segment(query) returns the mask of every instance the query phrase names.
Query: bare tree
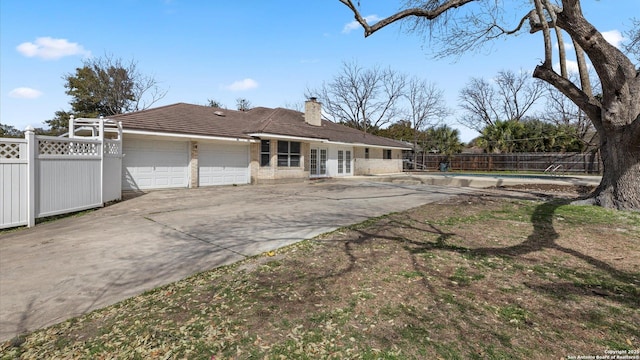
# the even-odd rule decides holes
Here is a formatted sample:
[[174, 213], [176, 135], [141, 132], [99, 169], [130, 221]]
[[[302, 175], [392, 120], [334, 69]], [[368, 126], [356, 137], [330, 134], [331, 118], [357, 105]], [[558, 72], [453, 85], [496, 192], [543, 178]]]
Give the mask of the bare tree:
[[548, 84], [547, 89], [545, 110], [541, 117], [545, 121], [558, 125], [563, 125], [573, 127], [581, 141], [585, 144], [585, 148], [597, 149], [598, 145], [598, 141], [597, 133], [592, 123], [583, 111], [566, 97], [561, 94], [557, 89]]
[[460, 106], [464, 111], [463, 117], [458, 120], [461, 124], [477, 131], [481, 132], [483, 128], [490, 125], [494, 125], [497, 120], [500, 120], [501, 115], [498, 113], [497, 101], [494, 87], [486, 80], [481, 78], [472, 78], [464, 88], [460, 90], [459, 96]]
[[403, 93], [406, 83], [406, 76], [390, 69], [383, 69], [376, 67], [369, 69], [362, 68], [355, 62], [348, 63], [344, 62], [340, 72], [329, 82], [324, 84], [318, 89], [308, 89], [305, 94], [306, 98], [316, 97], [324, 104], [323, 109], [334, 121], [368, 132], [378, 129], [382, 126], [391, 122], [395, 119], [399, 112], [397, 105]]
[[429, 127], [434, 125], [449, 114], [449, 109], [446, 107], [443, 90], [439, 89], [435, 84], [419, 78], [413, 77], [408, 81], [405, 93], [405, 97], [409, 106], [407, 112], [412, 124], [413, 132], [414, 164], [417, 164], [417, 156], [418, 140], [420, 133]]
[[463, 125], [480, 132], [486, 126], [495, 125], [497, 120], [514, 120], [518, 121], [524, 117], [531, 108], [544, 94], [544, 82], [537, 80], [532, 80], [528, 74], [522, 71], [518, 73], [511, 71], [500, 71], [494, 79], [494, 86], [489, 81], [479, 78], [472, 78], [466, 86], [459, 93], [460, 107], [465, 111], [464, 116], [458, 121]]
[[633, 20], [634, 28], [626, 32], [626, 38], [629, 39], [629, 42], [625, 44], [625, 50], [630, 54], [635, 56], [637, 61], [640, 61], [640, 19], [634, 18]]
[[304, 110], [304, 102], [299, 101], [297, 102], [292, 102], [286, 101], [283, 105], [282, 107], [286, 109], [294, 110], [299, 112], [303, 112]]
[[251, 109], [252, 105], [250, 101], [244, 98], [237, 98], [236, 100], [236, 104], [237, 110], [242, 111], [247, 111]]
[[217, 108], [224, 108], [224, 105], [219, 101], [215, 99], [207, 99], [207, 106]]
[[[354, 14], [355, 18], [363, 27], [365, 36], [369, 36], [393, 23], [402, 22], [410, 26], [409, 30], [428, 34], [440, 48], [439, 55], [458, 55], [481, 47], [485, 42], [505, 36], [519, 33], [528, 27], [529, 33], [542, 33], [544, 56], [542, 63], [535, 68], [533, 76], [550, 84], [567, 97], [586, 114], [598, 132], [604, 171], [601, 183], [591, 196], [583, 202], [599, 205], [604, 207], [640, 211], [640, 73], [628, 56], [604, 39], [602, 34], [583, 15], [580, 0], [530, 0], [526, 1], [512, 0], [505, 1], [485, 0], [407, 0], [405, 8], [369, 26], [359, 10], [360, 2], [357, 7], [352, 0], [339, 0]], [[580, 83], [573, 82], [567, 75], [566, 69], [556, 72], [551, 61], [555, 52], [564, 57], [564, 46], [554, 50], [552, 32], [557, 40], [567, 34], [574, 44], [580, 72]], [[587, 81], [585, 61], [581, 63], [581, 58], [588, 59], [596, 72], [602, 87], [601, 96], [594, 95], [591, 86]], [[523, 6], [529, 6], [521, 14], [515, 14]], [[521, 19], [513, 24], [506, 19]]]
[[[156, 79], [152, 76], [141, 73], [135, 60], [127, 61], [106, 54], [103, 58], [94, 58], [85, 61], [84, 67], [91, 70], [96, 77], [97, 83], [94, 84], [93, 95], [100, 99], [104, 99], [104, 105], [107, 110], [107, 115], [119, 114], [147, 109], [166, 95], [167, 91], [160, 88]], [[67, 75], [67, 79], [70, 83], [71, 76]]]

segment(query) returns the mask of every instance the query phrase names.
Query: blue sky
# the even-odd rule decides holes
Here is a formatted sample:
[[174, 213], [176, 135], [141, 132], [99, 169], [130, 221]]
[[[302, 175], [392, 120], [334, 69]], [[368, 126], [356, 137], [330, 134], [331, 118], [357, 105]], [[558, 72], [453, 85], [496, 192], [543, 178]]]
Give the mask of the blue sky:
[[[39, 128], [59, 110], [69, 110], [69, 98], [65, 93], [63, 74], [74, 72], [88, 56], [100, 57], [106, 54], [128, 61], [135, 60], [141, 72], [154, 77], [168, 93], [155, 107], [180, 102], [206, 104], [207, 99], [215, 99], [230, 108], [235, 108], [236, 98], [246, 98], [255, 106], [277, 107], [304, 102], [304, 89], [318, 87], [338, 72], [344, 61], [356, 61], [364, 67], [381, 66], [421, 77], [435, 83], [444, 91], [448, 107], [457, 110], [458, 93], [471, 77], [491, 78], [500, 70], [531, 71], [543, 58], [542, 44], [539, 35], [523, 35], [494, 43], [488, 51], [464, 56], [460, 59], [432, 60], [421, 37], [406, 34], [396, 25], [364, 39], [361, 29], [349, 30], [354, 15], [337, 0], [244, 0], [240, 1], [168, 0], [112, 0], [108, 1], [64, 0], [1, 0], [0, 5], [0, 122], [23, 130], [28, 124]], [[640, 15], [640, 0], [583, 0], [583, 10], [588, 18], [599, 30], [607, 33], [612, 42], [619, 42], [631, 23], [629, 18]], [[398, 7], [399, 1], [362, 0], [364, 16], [389, 16]], [[477, 134], [461, 127], [463, 141], [468, 141]], [[457, 112], [444, 121], [456, 127]]]

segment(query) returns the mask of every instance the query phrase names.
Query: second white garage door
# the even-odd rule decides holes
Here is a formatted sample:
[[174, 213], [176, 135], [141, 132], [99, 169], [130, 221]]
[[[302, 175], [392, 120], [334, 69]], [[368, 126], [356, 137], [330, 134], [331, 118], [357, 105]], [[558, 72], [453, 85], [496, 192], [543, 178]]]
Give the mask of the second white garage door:
[[237, 144], [212, 144], [200, 143], [198, 151], [199, 181], [199, 186], [221, 185], [244, 184], [249, 184], [249, 146]]

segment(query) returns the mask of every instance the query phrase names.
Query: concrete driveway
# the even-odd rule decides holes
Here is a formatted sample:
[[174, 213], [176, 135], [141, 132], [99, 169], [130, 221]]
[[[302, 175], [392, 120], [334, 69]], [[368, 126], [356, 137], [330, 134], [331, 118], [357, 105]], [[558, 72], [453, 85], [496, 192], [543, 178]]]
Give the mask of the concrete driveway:
[[156, 191], [77, 217], [67, 218], [6, 234], [0, 236], [0, 340], [7, 340], [21, 333], [48, 326], [114, 303], [156, 287], [182, 279], [192, 274], [235, 262], [254, 255], [300, 241], [345, 225], [356, 223], [371, 217], [404, 210], [472, 190], [468, 188], [447, 187], [419, 184], [387, 183], [364, 179], [318, 181], [290, 184], [208, 188]]

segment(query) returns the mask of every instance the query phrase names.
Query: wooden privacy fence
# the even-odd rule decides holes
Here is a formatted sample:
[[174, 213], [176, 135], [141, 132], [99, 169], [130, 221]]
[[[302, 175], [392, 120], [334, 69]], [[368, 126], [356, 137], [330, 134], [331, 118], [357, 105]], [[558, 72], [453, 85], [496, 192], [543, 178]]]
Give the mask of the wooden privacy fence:
[[[28, 128], [23, 139], [14, 139], [0, 138], [0, 229], [24, 225], [33, 226], [37, 218], [78, 211], [102, 206], [105, 202], [121, 199], [122, 137], [122, 129], [120, 124], [105, 119], [71, 119], [69, 137], [36, 136], [32, 128]], [[105, 133], [110, 134], [113, 138], [105, 138]], [[88, 136], [77, 135], [82, 133], [91, 134]]]
[[[456, 154], [448, 157], [448, 170], [461, 171], [527, 171], [538, 172], [598, 174], [603, 172], [599, 153], [509, 153], [507, 154]], [[440, 170], [440, 164], [447, 162], [447, 156], [432, 154], [418, 154], [417, 164], [412, 166], [413, 158], [408, 159], [407, 163], [411, 169], [433, 171]]]

